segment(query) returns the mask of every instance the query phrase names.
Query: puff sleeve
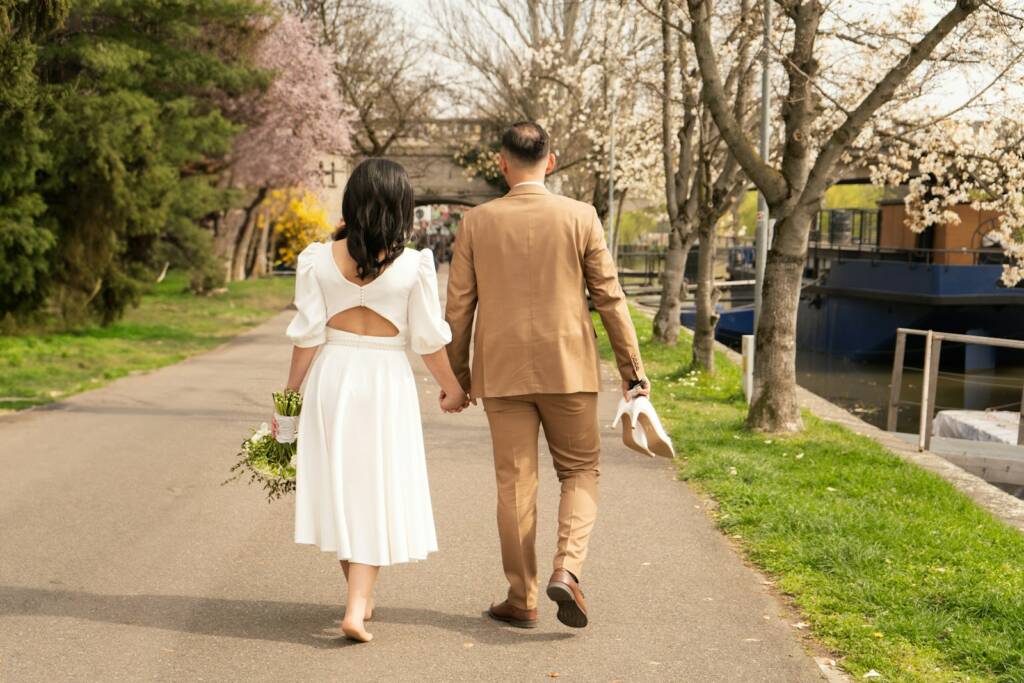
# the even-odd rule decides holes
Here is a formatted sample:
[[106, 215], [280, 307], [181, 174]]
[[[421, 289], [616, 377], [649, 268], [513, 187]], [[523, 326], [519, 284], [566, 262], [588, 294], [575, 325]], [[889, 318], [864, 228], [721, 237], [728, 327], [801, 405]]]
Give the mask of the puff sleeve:
[[316, 260], [327, 245], [323, 243], [312, 243], [303, 250], [297, 258], [294, 301], [297, 312], [285, 332], [295, 346], [306, 348], [322, 345], [326, 340], [326, 303], [315, 272]]
[[422, 249], [420, 253], [417, 276], [410, 293], [408, 317], [409, 321], [411, 350], [421, 356], [436, 352], [448, 344], [452, 338], [451, 330], [444, 319], [439, 299], [437, 276], [434, 263], [434, 257], [431, 249]]

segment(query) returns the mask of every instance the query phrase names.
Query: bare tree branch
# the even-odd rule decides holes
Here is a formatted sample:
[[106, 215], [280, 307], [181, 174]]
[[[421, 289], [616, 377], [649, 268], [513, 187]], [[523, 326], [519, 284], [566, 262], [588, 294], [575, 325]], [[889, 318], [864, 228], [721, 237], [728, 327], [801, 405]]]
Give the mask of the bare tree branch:
[[335, 71], [346, 103], [354, 109], [359, 123], [353, 141], [357, 151], [368, 156], [384, 155], [396, 139], [404, 135], [415, 120], [428, 117], [446, 84], [436, 71], [426, 67], [427, 47], [417, 40], [399, 11], [385, 0], [278, 0], [303, 17], [318, 24], [323, 46], [335, 56]]
[[711, 38], [709, 0], [688, 0], [692, 29], [692, 39], [704, 86], [703, 97], [723, 138], [727, 141], [733, 154], [748, 176], [761, 190], [771, 203], [780, 203], [787, 195], [786, 179], [780, 172], [763, 160], [747, 138], [744, 130], [729, 108]]

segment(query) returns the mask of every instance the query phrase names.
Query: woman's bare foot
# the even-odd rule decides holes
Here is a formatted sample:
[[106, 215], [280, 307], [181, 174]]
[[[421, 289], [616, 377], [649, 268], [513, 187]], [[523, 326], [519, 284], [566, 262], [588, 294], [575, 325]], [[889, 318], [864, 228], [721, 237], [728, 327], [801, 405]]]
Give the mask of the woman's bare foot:
[[374, 607], [374, 602], [372, 598], [367, 602], [366, 609], [364, 618], [364, 622], [371, 621], [373, 617]]
[[347, 574], [348, 582], [348, 590], [345, 613], [342, 623], [342, 630], [347, 637], [358, 642], [369, 642], [374, 636], [365, 630], [364, 621], [372, 612], [373, 598], [373, 590], [379, 567], [360, 563], [348, 562]]
[[351, 640], [364, 643], [369, 642], [373, 639], [373, 635], [366, 631], [362, 622], [350, 621], [346, 619], [342, 624], [341, 628], [346, 637]]

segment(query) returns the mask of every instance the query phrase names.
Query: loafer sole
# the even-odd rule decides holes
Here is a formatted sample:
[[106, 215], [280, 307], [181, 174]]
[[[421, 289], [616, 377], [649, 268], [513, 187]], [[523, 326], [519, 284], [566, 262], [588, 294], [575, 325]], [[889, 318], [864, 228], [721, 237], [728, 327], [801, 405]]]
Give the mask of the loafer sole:
[[486, 613], [490, 618], [496, 621], [507, 624], [514, 627], [524, 629], [532, 629], [537, 627], [537, 620], [520, 620], [496, 614], [489, 609]]
[[550, 583], [547, 588], [547, 596], [558, 605], [557, 619], [566, 626], [574, 628], [582, 628], [588, 626], [588, 617], [579, 605], [571, 588], [565, 583], [555, 581]]

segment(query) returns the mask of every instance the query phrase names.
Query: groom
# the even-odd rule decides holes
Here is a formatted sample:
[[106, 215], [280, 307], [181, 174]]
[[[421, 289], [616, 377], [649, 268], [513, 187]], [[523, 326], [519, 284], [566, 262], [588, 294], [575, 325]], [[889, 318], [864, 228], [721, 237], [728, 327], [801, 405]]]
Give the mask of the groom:
[[[547, 191], [544, 181], [556, 166], [546, 131], [534, 122], [514, 123], [501, 138], [500, 168], [511, 190], [507, 195], [466, 212], [459, 227], [449, 273], [446, 316], [454, 337], [447, 350], [458, 379], [474, 400], [482, 397], [491, 430], [498, 493], [497, 514], [503, 566], [509, 585], [507, 600], [490, 607], [489, 616], [517, 627], [532, 628], [537, 624], [538, 573], [535, 549], [539, 427], [543, 428], [561, 486], [557, 550], [546, 594], [558, 604], [558, 620], [571, 627], [587, 626], [587, 609], [579, 581], [597, 511], [600, 442], [597, 406], [600, 376], [596, 337], [584, 292], [586, 288], [609, 336], [625, 392], [649, 394], [630, 313], [594, 207]], [[472, 370], [470, 372], [470, 344], [475, 319]]]

